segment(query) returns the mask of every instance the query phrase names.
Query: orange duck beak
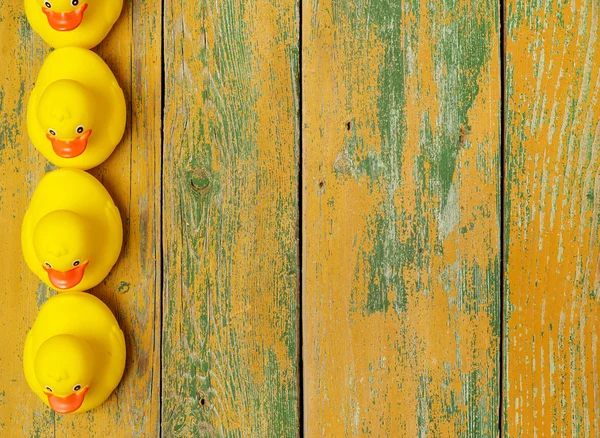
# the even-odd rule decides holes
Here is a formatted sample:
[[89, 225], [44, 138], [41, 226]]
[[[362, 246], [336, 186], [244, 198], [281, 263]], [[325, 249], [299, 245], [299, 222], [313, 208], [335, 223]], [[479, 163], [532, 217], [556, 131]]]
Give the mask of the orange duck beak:
[[74, 10], [69, 12], [56, 12], [42, 6], [42, 11], [47, 17], [48, 23], [54, 30], [61, 31], [70, 31], [76, 29], [80, 25], [83, 18], [83, 14], [87, 7], [86, 3]]
[[72, 394], [66, 397], [60, 397], [48, 392], [44, 392], [48, 399], [50, 405], [52, 409], [58, 413], [63, 414], [67, 414], [75, 411], [80, 408], [84, 400], [85, 395], [88, 389], [87, 386], [80, 391]]
[[46, 135], [47, 139], [51, 142], [54, 152], [59, 156], [63, 158], [74, 158], [82, 154], [86, 150], [88, 139], [92, 132], [91, 129], [86, 131], [78, 137], [72, 140], [66, 140], [68, 141], [60, 140], [59, 138], [48, 133]]
[[67, 271], [59, 271], [49, 267], [42, 265], [43, 269], [48, 273], [49, 280], [54, 287], [64, 290], [73, 288], [80, 283], [84, 275], [86, 266], [89, 265], [87, 261], [72, 269]]

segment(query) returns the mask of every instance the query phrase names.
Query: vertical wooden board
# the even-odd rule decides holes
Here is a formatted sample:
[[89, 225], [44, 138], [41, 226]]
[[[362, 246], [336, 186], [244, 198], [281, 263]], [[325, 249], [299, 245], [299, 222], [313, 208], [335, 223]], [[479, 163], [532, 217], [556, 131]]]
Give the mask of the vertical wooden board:
[[159, 428], [160, 296], [160, 249], [161, 56], [160, 39], [160, 5], [139, 1], [125, 2], [124, 10], [114, 29], [97, 50], [114, 72], [125, 93], [129, 110], [125, 137], [112, 156], [102, 165], [91, 171], [109, 190], [122, 215], [125, 232], [124, 247], [118, 263], [104, 282], [92, 291], [107, 303], [117, 317], [126, 335], [128, 358], [124, 379], [114, 394], [100, 407], [82, 415], [66, 416], [53, 415], [28, 388], [21, 371], [23, 342], [40, 306], [53, 294], [29, 272], [22, 258], [19, 240], [21, 221], [32, 193], [43, 173], [54, 168], [29, 144], [25, 127], [25, 112], [28, 97], [42, 62], [50, 49], [31, 30], [24, 16], [22, 1], [11, 0], [0, 24], [2, 53], [11, 53], [6, 62], [6, 75], [0, 76], [0, 118], [0, 175], [0, 220], [6, 233], [7, 245], [2, 247], [3, 270], [6, 280], [0, 299], [0, 323], [6, 336], [0, 352], [0, 436], [80, 436], [91, 437], [120, 436], [124, 437], [157, 436]]
[[497, 0], [396, 0], [348, 2], [303, 0], [303, 36], [303, 303], [305, 388], [304, 415], [306, 436], [475, 437], [496, 436], [499, 423], [499, 239], [500, 71], [499, 6]]
[[163, 190], [163, 247], [164, 251], [162, 435], [188, 437], [214, 436], [289, 437], [299, 435], [298, 368], [298, 244], [297, 240], [298, 128], [298, 12], [295, 0], [235, 0], [186, 2], [170, 0], [165, 3], [165, 91]]
[[47, 50], [45, 44], [31, 31], [24, 14], [22, 0], [3, 0], [0, 9], [0, 51], [2, 59], [0, 71], [0, 224], [2, 243], [0, 247], [0, 273], [2, 280], [0, 284], [0, 374], [0, 437], [53, 437], [54, 416], [28, 388], [22, 370], [22, 352], [26, 334], [37, 313], [39, 305], [46, 299], [47, 290], [28, 269], [21, 255], [20, 234], [21, 222], [36, 183], [43, 174], [46, 162], [28, 142], [25, 119], [25, 112], [28, 96]]
[[122, 14], [109, 35], [95, 50], [107, 62], [125, 93], [128, 109], [127, 129], [123, 140], [106, 162], [90, 172], [101, 181], [111, 194], [122, 215], [124, 228], [124, 244], [119, 261], [104, 282], [92, 291], [113, 310], [125, 334], [128, 355], [125, 375], [115, 394], [99, 408], [83, 416], [59, 417], [56, 426], [56, 437], [86, 436], [109, 437], [156, 437], [160, 433], [160, 372], [161, 244], [161, 111], [162, 105], [161, 26], [162, 12], [160, 3], [140, 0], [125, 0]]
[[599, 1], [542, 1], [508, 0], [506, 12], [507, 120], [506, 276], [505, 391], [504, 421], [506, 436], [517, 437], [549, 436], [596, 437], [600, 431], [600, 378], [598, 352], [598, 337], [600, 330], [600, 253], [598, 228], [600, 216], [600, 107], [598, 103], [600, 83]]

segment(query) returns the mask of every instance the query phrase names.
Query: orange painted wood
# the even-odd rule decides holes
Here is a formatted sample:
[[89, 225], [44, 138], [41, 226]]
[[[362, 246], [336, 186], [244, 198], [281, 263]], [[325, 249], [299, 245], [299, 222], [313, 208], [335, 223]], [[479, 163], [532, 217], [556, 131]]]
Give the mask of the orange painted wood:
[[21, 223], [36, 182], [44, 173], [45, 159], [29, 144], [25, 126], [25, 111], [28, 97], [46, 51], [42, 40], [33, 36], [25, 18], [22, 1], [15, 0], [2, 3], [0, 10], [0, 51], [3, 65], [0, 76], [0, 226], [2, 238], [2, 253], [0, 267], [1, 284], [0, 289], [0, 388], [0, 434], [11, 437], [30, 436], [49, 437], [54, 436], [54, 417], [27, 386], [22, 369], [22, 353], [26, 334], [36, 316], [39, 306], [47, 298], [47, 289], [28, 269], [22, 257], [20, 242]]
[[21, 0], [6, 0], [0, 9], [0, 51], [2, 58], [0, 73], [0, 227], [2, 231], [0, 305], [0, 330], [3, 334], [0, 343], [0, 436], [5, 437], [126, 437], [157, 436], [159, 428], [160, 292], [160, 213], [161, 93], [160, 2], [125, 2], [124, 10], [114, 29], [97, 50], [115, 74], [126, 95], [129, 115], [124, 139], [110, 158], [91, 173], [101, 181], [112, 195], [123, 219], [125, 238], [122, 254], [117, 264], [105, 281], [91, 292], [103, 299], [116, 315], [125, 334], [128, 352], [128, 360], [124, 378], [117, 390], [101, 407], [85, 414], [73, 416], [54, 415], [28, 388], [22, 372], [22, 350], [26, 334], [35, 318], [39, 307], [52, 293], [27, 268], [20, 252], [20, 230], [22, 219], [33, 191], [44, 173], [53, 169], [28, 141], [25, 124], [26, 104], [38, 72], [49, 49], [27, 24]]
[[500, 246], [500, 65], [499, 4], [495, 1], [379, 1], [347, 2], [303, 0], [303, 219], [304, 427], [307, 436], [470, 437], [496, 436], [499, 422]]
[[296, 0], [165, 2], [165, 113], [163, 179], [164, 290], [162, 435], [166, 437], [290, 437], [299, 436], [299, 371], [298, 176], [299, 135], [298, 126], [298, 13]]
[[600, 247], [599, 243], [600, 197], [600, 33], [598, 25], [600, 6], [598, 1], [557, 1], [533, 2], [522, 0], [508, 0], [506, 9], [507, 27], [506, 47], [507, 71], [506, 167], [507, 175], [506, 219], [506, 256], [504, 419], [505, 435], [512, 437], [595, 437], [600, 433], [600, 373], [598, 353], [600, 326]]
[[[304, 386], [303, 418], [305, 436], [371, 436], [496, 437], [501, 422], [506, 437], [592, 437], [600, 433], [600, 379], [597, 354], [600, 323], [600, 139], [600, 33], [598, 0], [505, 0], [506, 52], [501, 54], [498, 0], [420, 0], [347, 2], [302, 0], [302, 42], [299, 1], [129, 2], [110, 36], [97, 48], [125, 90], [129, 111], [126, 137], [108, 161], [91, 172], [109, 189], [124, 219], [125, 245], [119, 262], [107, 280], [93, 291], [113, 309], [126, 335], [129, 358], [125, 378], [113, 396], [98, 409], [80, 416], [55, 416], [28, 390], [21, 368], [23, 342], [40, 306], [52, 293], [29, 272], [21, 256], [19, 234], [23, 214], [40, 176], [52, 169], [28, 141], [24, 123], [27, 99], [48, 48], [26, 23], [21, 0], [5, 0], [0, 9], [0, 260], [0, 437], [135, 436], [298, 436], [300, 429], [300, 384]], [[303, 377], [299, 375], [299, 226], [302, 234]], [[506, 56], [505, 163], [501, 163], [501, 55]], [[500, 165], [505, 165], [505, 203], [501, 212]], [[504, 260], [500, 260], [500, 228], [504, 226]], [[500, 317], [501, 283], [504, 287], [504, 320]], [[503, 417], [499, 418], [501, 384], [503, 388]]]

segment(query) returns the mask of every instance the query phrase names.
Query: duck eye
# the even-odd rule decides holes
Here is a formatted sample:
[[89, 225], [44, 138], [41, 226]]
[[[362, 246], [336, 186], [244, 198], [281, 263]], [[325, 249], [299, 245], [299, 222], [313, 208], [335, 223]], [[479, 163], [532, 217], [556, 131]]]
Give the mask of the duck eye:
[[45, 389], [49, 392], [53, 392], [53, 389], [51, 387], [47, 386], [45, 386]]
[[80, 265], [80, 260], [76, 260], [74, 261], [73, 261], [72, 265], [75, 266], [75, 267]]
[[[56, 132], [52, 129], [49, 129], [48, 131], [51, 135], [56, 136]], [[49, 4], [48, 2], [47, 4]]]
[[44, 265], [49, 268], [52, 268], [52, 265], [48, 262], [44, 262]]
[[77, 6], [79, 4], [79, 0], [71, 0], [71, 5], [73, 6]]
[[50, 9], [52, 6], [50, 2], [46, 1], [44, 4], [46, 8]]
[[[76, 128], [76, 132], [80, 134], [84, 132], [84, 127], [81, 125]], [[73, 0], [73, 2], [75, 2], [78, 0]]]
[[[78, 384], [73, 387], [73, 391], [79, 391], [81, 389], [81, 385], [79, 384]], [[75, 1], [77, 0], [73, 0]]]

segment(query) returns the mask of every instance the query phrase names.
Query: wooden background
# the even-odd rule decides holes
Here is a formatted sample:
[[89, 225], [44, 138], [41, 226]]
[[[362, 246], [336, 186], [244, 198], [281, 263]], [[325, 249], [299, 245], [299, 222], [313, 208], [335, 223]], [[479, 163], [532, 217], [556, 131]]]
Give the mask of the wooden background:
[[3, 0], [0, 14], [0, 237], [0, 437], [346, 437], [600, 437], [600, 227], [600, 0], [315, 0], [127, 1], [117, 25], [98, 49], [125, 90], [130, 115], [124, 140], [106, 163], [91, 171], [110, 191], [124, 219], [125, 245], [119, 262], [107, 279], [92, 291], [110, 305], [127, 336], [128, 360], [125, 377], [114, 395], [101, 408], [76, 416], [55, 416], [29, 391], [22, 373], [22, 346], [42, 302], [53, 294], [29, 272], [21, 256], [19, 233], [24, 211], [40, 177], [52, 168], [28, 141], [25, 125], [26, 101], [49, 48], [29, 29], [20, 0]]

